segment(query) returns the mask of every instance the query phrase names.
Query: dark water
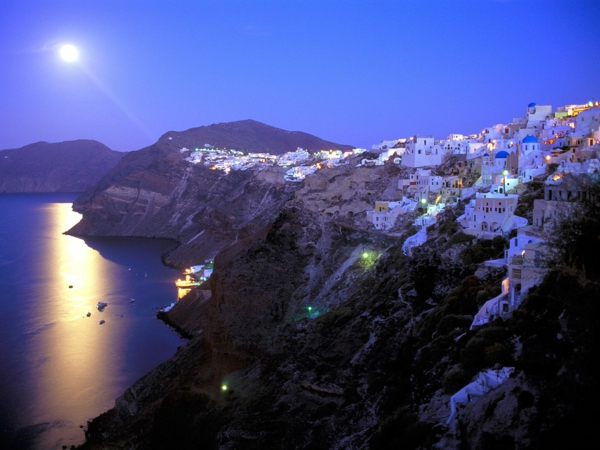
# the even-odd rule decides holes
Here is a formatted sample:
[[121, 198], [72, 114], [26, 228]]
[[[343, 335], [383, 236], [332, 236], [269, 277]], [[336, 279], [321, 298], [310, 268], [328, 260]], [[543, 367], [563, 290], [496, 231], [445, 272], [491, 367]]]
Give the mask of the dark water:
[[[136, 239], [104, 238], [79, 239], [61, 234], [79, 220], [79, 215], [71, 211], [71, 203], [77, 195], [69, 194], [0, 194], [0, 449], [54, 449], [81, 443], [84, 437], [80, 424], [114, 406], [114, 399], [143, 374], [170, 357], [183, 342], [176, 333], [155, 318], [156, 309], [175, 300], [177, 293], [173, 281], [179, 273], [160, 264], [160, 255], [173, 244], [167, 241]], [[102, 313], [95, 308], [99, 301], [107, 302], [108, 306]], [[88, 311], [92, 313], [90, 318], [85, 317]], [[102, 318], [107, 323], [98, 325]]]

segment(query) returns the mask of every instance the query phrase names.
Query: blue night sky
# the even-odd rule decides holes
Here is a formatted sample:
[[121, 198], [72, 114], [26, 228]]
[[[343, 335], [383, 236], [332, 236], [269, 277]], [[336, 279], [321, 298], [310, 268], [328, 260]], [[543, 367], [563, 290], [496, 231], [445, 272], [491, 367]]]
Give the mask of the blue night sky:
[[[114, 149], [124, 151], [139, 149], [156, 141], [164, 132], [251, 118], [283, 129], [304, 131], [332, 141], [366, 147], [382, 140], [426, 133], [441, 139], [451, 133], [472, 133], [523, 115], [529, 101], [556, 106], [600, 99], [600, 0], [414, 0], [352, 0], [126, 1], [57, 1], [1, 0], [0, 11], [0, 149], [15, 148], [41, 140], [53, 142], [76, 139], [96, 139]], [[68, 64], [58, 57], [58, 45], [69, 42], [79, 47], [81, 57], [77, 63]]]

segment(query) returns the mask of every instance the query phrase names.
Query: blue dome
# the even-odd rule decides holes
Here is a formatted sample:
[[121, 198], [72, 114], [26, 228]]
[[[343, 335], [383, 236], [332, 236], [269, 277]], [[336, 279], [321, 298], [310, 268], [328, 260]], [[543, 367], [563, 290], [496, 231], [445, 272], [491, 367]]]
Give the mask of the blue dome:
[[522, 143], [538, 143], [538, 141], [536, 137], [531, 135], [527, 135], [522, 141]]
[[501, 151], [497, 153], [495, 157], [496, 159], [503, 158], [508, 158], [509, 154], [505, 151]]
[[485, 152], [487, 153], [484, 153], [483, 157], [489, 157], [490, 156], [489, 153]]
[[528, 106], [528, 108], [534, 108], [538, 105], [534, 102], [531, 102]]

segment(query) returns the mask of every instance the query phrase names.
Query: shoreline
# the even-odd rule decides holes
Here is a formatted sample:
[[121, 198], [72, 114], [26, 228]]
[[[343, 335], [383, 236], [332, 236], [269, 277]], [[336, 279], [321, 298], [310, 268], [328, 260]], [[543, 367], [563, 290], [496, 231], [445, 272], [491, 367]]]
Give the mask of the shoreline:
[[195, 335], [187, 331], [181, 327], [169, 318], [167, 312], [160, 311], [156, 313], [156, 318], [164, 323], [175, 331], [181, 337], [185, 339], [190, 340], [195, 337]]

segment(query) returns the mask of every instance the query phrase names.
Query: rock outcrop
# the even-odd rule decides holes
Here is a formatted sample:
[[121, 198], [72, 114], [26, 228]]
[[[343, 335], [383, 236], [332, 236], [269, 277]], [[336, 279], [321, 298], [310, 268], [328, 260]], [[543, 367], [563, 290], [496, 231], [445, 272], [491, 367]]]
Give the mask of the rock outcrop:
[[93, 188], [89, 189], [75, 201], [74, 209], [83, 215], [82, 221], [68, 232], [77, 235], [130, 236], [176, 239], [181, 245], [167, 257], [167, 263], [176, 266], [202, 262], [224, 248], [259, 231], [275, 219], [283, 204], [292, 198], [300, 185], [285, 182], [283, 178], [286, 169], [276, 167], [260, 170], [233, 171], [229, 174], [187, 162], [179, 149], [196, 147], [206, 144], [253, 151], [270, 151], [276, 153], [295, 150], [299, 146], [323, 148], [351, 148], [322, 140], [304, 133], [284, 131], [253, 121], [241, 121], [191, 129], [184, 132], [167, 132], [154, 145], [129, 154]]
[[120, 161], [125, 153], [114, 151], [97, 141], [89, 140], [77, 140], [57, 143], [38, 142], [18, 149], [0, 151], [0, 193], [31, 193], [54, 192], [81, 192], [94, 185], [111, 169]]

